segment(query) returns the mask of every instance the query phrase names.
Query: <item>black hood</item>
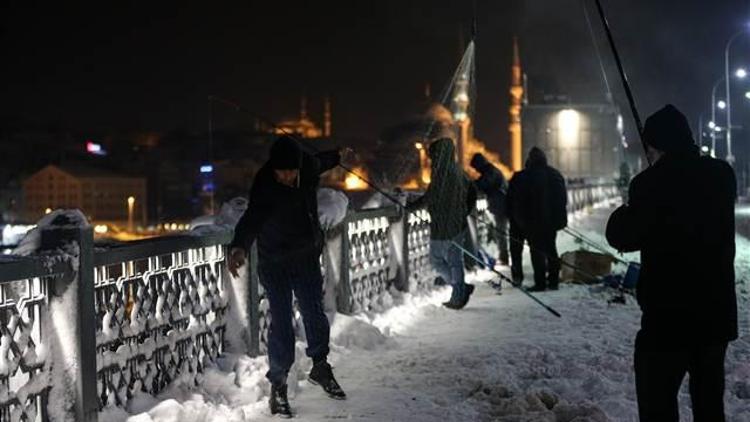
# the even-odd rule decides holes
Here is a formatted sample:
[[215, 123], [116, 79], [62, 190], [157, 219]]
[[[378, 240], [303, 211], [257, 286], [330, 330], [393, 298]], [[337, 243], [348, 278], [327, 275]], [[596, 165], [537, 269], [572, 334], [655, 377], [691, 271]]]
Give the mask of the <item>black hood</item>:
[[547, 166], [547, 159], [545, 154], [542, 150], [537, 147], [532, 147], [528, 155], [525, 165], [526, 168], [531, 168]]
[[302, 153], [301, 147], [297, 141], [291, 137], [287, 136], [280, 136], [274, 143], [271, 148], [269, 162], [268, 160], [269, 166], [273, 169], [283, 170], [298, 169], [301, 167]]
[[677, 153], [690, 151], [695, 144], [693, 140], [693, 135], [686, 117], [677, 108], [670, 104], [664, 107], [646, 119], [644, 127], [643, 134], [646, 143], [657, 149], [666, 153]]

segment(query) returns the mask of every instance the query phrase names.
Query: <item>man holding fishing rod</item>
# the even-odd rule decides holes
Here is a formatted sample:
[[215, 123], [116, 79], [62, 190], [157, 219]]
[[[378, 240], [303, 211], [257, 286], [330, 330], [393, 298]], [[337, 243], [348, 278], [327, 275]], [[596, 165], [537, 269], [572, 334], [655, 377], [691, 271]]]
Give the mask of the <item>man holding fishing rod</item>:
[[694, 422], [724, 422], [724, 361], [728, 343], [738, 337], [736, 298], [733, 261], [735, 253], [734, 206], [736, 195], [736, 182], [733, 170], [726, 162], [699, 155], [686, 117], [672, 105], [667, 105], [647, 119], [643, 131], [643, 139], [652, 165], [634, 178], [629, 187], [629, 203], [616, 209], [608, 221], [606, 235], [611, 246], [624, 252], [641, 251], [641, 267], [635, 294], [642, 311], [641, 328], [636, 337], [634, 363], [640, 421], [675, 422], [679, 420], [677, 395], [684, 377], [688, 373]]
[[308, 346], [305, 353], [314, 361], [309, 377], [311, 383], [321, 386], [328, 396], [334, 399], [345, 399], [346, 395], [337, 382], [328, 362], [330, 327], [323, 309], [323, 281], [319, 261], [323, 245], [323, 235], [318, 217], [317, 189], [320, 175], [338, 165], [345, 150], [321, 152], [313, 155], [303, 151], [299, 143], [290, 136], [281, 136], [272, 144], [269, 161], [256, 174], [250, 193], [248, 209], [237, 224], [227, 260], [228, 270], [237, 278], [239, 268], [244, 265], [253, 242], [258, 243], [258, 273], [270, 304], [271, 324], [268, 337], [269, 372], [265, 375], [271, 383], [270, 408], [272, 414], [287, 418], [293, 416], [287, 397], [287, 375], [295, 359], [295, 336], [292, 324], [292, 292], [296, 298], [303, 320]]

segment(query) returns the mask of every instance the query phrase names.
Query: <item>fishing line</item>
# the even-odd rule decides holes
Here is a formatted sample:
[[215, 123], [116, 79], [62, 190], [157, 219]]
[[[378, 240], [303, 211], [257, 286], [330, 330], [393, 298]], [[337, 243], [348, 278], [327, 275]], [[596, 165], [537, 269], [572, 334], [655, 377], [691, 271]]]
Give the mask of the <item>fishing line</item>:
[[[551, 307], [543, 302], [525, 288], [521, 283], [517, 283], [513, 280], [495, 269], [490, 267], [477, 256], [455, 241], [451, 239], [450, 243], [464, 254], [480, 265], [498, 276], [515, 287], [535, 302], [557, 317], [561, 317], [561, 314]], [[267, 118], [260, 114], [250, 111], [231, 101], [213, 95], [208, 97], [210, 101], [217, 100], [225, 104], [232, 106], [236, 111], [245, 113], [255, 118], [262, 120], [271, 127], [280, 131], [285, 135], [297, 141], [302, 148], [319, 154], [319, 150], [284, 128], [278, 126], [272, 120]], [[397, 199], [366, 178], [362, 176], [346, 165], [339, 162], [337, 166], [356, 177], [389, 200], [400, 210], [408, 215], [413, 215], [421, 223], [428, 223], [428, 221], [408, 211], [405, 206]]]

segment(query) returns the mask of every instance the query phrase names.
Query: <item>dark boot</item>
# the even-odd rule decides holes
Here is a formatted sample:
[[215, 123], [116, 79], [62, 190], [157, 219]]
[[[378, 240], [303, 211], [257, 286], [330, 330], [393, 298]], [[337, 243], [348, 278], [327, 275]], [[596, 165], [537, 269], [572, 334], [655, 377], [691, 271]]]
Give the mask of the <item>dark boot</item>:
[[346, 395], [334, 377], [331, 366], [324, 360], [314, 364], [308, 378], [311, 384], [321, 386], [328, 396], [333, 399], [342, 400], [346, 399]]
[[547, 288], [547, 287], [543, 285], [536, 284], [530, 288], [527, 289], [528, 292], [542, 292], [548, 289]]
[[270, 398], [269, 399], [269, 405], [271, 414], [283, 418], [292, 418], [293, 416], [289, 403], [287, 395], [287, 384], [276, 386], [272, 385]]
[[458, 303], [456, 308], [453, 309], [461, 309], [467, 305], [471, 296], [475, 290], [475, 286], [472, 284], [466, 284], [464, 290], [464, 296], [463, 301], [462, 299], [460, 303]]

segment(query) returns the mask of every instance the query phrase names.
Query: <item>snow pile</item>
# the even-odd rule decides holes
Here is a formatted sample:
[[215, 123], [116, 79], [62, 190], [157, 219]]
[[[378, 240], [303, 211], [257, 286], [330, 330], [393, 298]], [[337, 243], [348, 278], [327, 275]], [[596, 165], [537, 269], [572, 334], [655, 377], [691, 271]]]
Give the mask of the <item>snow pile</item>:
[[62, 228], [78, 228], [89, 227], [88, 221], [83, 213], [77, 209], [57, 209], [42, 217], [34, 228], [28, 231], [18, 245], [13, 251], [14, 255], [28, 256], [36, 252], [41, 247], [41, 232], [46, 229], [51, 227]]
[[248, 206], [248, 200], [243, 197], [236, 197], [222, 204], [218, 214], [198, 217], [192, 220], [190, 224], [191, 229], [191, 234], [196, 235], [201, 235], [214, 233], [218, 231], [233, 230], [236, 225], [244, 213]]
[[349, 204], [349, 199], [343, 192], [329, 188], [321, 188], [317, 190], [318, 210], [318, 214], [320, 223], [323, 229], [329, 229], [341, 223], [346, 216]]

